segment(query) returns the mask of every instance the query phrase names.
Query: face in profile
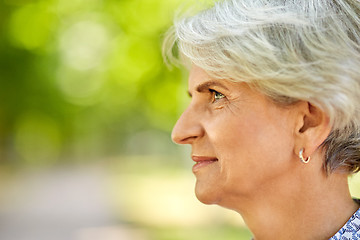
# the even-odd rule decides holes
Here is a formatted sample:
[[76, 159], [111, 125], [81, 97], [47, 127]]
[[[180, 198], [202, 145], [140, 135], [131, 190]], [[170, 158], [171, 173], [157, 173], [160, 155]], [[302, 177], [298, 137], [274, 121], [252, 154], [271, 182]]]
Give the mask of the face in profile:
[[190, 144], [192, 148], [191, 157], [195, 164], [193, 170], [197, 180], [195, 191], [198, 199], [204, 203], [210, 204], [214, 203], [231, 208], [232, 202], [239, 198], [250, 199], [258, 194], [271, 193], [271, 187], [275, 181], [286, 181], [287, 176], [294, 174], [294, 164], [298, 164], [297, 157], [294, 152], [295, 111], [289, 107], [279, 106], [260, 93], [254, 90], [244, 83], [213, 79], [199, 67], [195, 66], [191, 70], [188, 84], [191, 101], [189, 105], [177, 122], [172, 133], [173, 141], [179, 144]]

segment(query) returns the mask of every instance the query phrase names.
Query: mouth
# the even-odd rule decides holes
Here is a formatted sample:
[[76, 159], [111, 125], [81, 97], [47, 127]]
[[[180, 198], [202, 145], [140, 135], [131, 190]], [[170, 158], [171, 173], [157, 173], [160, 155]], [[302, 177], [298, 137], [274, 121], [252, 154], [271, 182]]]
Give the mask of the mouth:
[[200, 169], [210, 165], [218, 161], [218, 159], [214, 157], [198, 156], [193, 156], [191, 157], [195, 164], [192, 169], [193, 172], [195, 173], [200, 170]]

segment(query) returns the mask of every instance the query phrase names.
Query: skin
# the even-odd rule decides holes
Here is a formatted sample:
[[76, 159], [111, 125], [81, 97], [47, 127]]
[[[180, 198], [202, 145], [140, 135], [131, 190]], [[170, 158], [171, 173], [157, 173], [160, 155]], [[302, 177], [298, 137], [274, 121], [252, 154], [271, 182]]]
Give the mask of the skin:
[[[280, 106], [246, 84], [213, 79], [199, 67], [193, 66], [189, 79], [189, 93], [192, 98], [190, 104], [178, 120], [172, 132], [172, 140], [179, 144], [190, 144], [192, 148], [191, 158], [196, 162], [193, 171], [197, 179], [195, 190], [197, 198], [205, 204], [215, 204], [232, 209], [240, 213], [257, 240], [286, 239], [328, 239], [342, 227], [359, 206], [353, 202], [348, 189], [347, 174], [339, 173], [326, 174], [323, 167], [324, 155], [320, 146], [331, 130], [328, 117], [318, 108], [302, 100], [289, 106]], [[312, 156], [310, 162], [305, 164], [300, 161], [298, 156], [300, 149], [304, 149], [304, 157]]]

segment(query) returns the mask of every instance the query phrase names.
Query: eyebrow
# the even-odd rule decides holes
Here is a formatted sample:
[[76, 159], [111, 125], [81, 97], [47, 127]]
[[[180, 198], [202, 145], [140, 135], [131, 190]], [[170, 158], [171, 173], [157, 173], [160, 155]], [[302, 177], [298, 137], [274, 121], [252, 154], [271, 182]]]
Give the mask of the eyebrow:
[[[201, 84], [200, 84], [196, 87], [196, 91], [200, 93], [202, 92], [206, 92], [209, 88], [209, 87], [213, 86], [217, 86], [226, 90], [229, 90], [225, 85], [220, 82], [216, 81], [209, 81], [205, 82]], [[188, 92], [189, 96], [191, 97], [192, 95], [189, 90]]]

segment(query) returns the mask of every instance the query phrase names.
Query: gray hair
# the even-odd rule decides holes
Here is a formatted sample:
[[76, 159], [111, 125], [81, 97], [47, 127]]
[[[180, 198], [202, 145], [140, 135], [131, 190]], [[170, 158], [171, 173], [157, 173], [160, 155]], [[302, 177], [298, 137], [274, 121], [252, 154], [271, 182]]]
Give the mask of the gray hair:
[[217, 3], [211, 8], [190, 17], [185, 17], [177, 20], [164, 42], [164, 56], [166, 61], [171, 61], [178, 58], [174, 52], [175, 46], [183, 58], [200, 67], [214, 78], [230, 80], [249, 83], [277, 103], [290, 104], [300, 100], [308, 101], [323, 110], [329, 116], [332, 126], [332, 131], [322, 145], [326, 149], [324, 166], [329, 173], [339, 168], [349, 173], [360, 171], [360, 0], [225, 0]]

